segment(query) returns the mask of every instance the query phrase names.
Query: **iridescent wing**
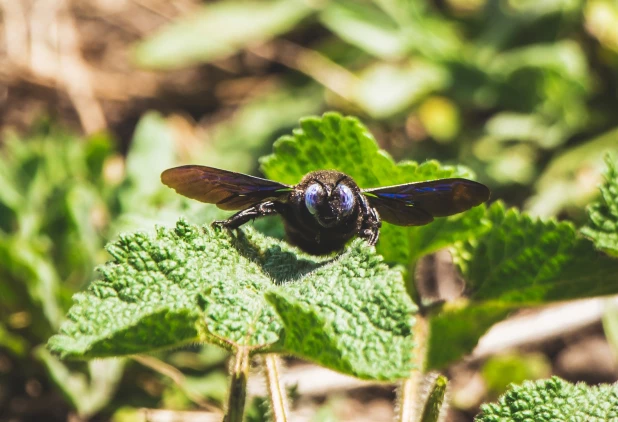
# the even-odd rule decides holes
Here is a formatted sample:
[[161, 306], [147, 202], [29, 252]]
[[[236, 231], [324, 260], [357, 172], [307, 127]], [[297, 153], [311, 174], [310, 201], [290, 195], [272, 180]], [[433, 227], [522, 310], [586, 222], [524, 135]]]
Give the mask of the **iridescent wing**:
[[218, 208], [225, 210], [237, 210], [246, 208], [260, 202], [267, 200], [282, 199], [291, 190], [290, 186], [269, 180], [248, 175], [199, 165], [186, 165], [165, 170], [161, 175], [161, 182], [176, 190], [179, 194], [202, 202], [216, 204]]
[[364, 190], [363, 192], [384, 221], [401, 226], [423, 225], [433, 221], [433, 217], [443, 217], [463, 212], [488, 200], [491, 192], [485, 185], [462, 178], [453, 178], [384, 187]]

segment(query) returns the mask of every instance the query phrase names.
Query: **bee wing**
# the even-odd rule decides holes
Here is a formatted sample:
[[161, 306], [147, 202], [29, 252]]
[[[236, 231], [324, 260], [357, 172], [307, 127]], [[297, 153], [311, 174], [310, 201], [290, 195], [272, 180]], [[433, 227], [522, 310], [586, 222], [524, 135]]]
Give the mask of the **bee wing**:
[[453, 178], [383, 187], [363, 190], [370, 203], [378, 212], [384, 221], [401, 226], [423, 225], [432, 221], [434, 217], [445, 217], [462, 212], [489, 200], [490, 190], [484, 185], [470, 180], [459, 178]]
[[236, 210], [243, 209], [265, 200], [282, 198], [291, 190], [290, 186], [273, 181], [244, 174], [198, 165], [186, 165], [165, 170], [161, 175], [161, 182], [182, 195], [202, 202], [216, 204], [218, 208], [225, 210]]

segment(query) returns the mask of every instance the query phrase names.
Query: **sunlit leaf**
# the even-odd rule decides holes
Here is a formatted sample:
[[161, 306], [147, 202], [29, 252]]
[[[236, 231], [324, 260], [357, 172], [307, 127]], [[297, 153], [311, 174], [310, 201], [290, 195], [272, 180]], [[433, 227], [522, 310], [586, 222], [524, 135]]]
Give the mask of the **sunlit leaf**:
[[107, 248], [114, 260], [100, 269], [102, 279], [94, 282], [87, 291], [74, 296], [75, 302], [61, 331], [48, 342], [51, 350], [65, 357], [88, 358], [133, 354], [198, 342], [210, 342], [232, 350], [239, 346], [247, 346], [255, 353], [273, 351], [300, 356], [341, 372], [369, 379], [397, 379], [406, 377], [411, 369], [413, 348], [412, 329], [416, 308], [406, 294], [401, 272], [389, 268], [367, 243], [359, 239], [338, 257], [318, 257], [306, 255], [285, 243], [259, 234], [251, 230], [232, 236], [229, 232], [194, 226], [180, 220], [174, 229], [159, 228], [156, 234], [126, 234]]
[[224, 1], [205, 4], [201, 9], [191, 13], [185, 18], [172, 23], [150, 38], [137, 45], [135, 52], [135, 58], [139, 65], [150, 68], [165, 69], [184, 67], [214, 60], [233, 54], [246, 47], [267, 41], [279, 34], [289, 30], [302, 19], [313, 12], [306, 2], [298, 0], [272, 0], [270, 1]]
[[601, 187], [601, 199], [589, 206], [589, 222], [587, 226], [582, 228], [581, 232], [592, 239], [597, 247], [613, 255], [618, 256], [618, 165], [609, 154], [606, 158], [607, 170], [605, 177], [605, 181]]
[[618, 384], [610, 385], [587, 386], [583, 383], [573, 385], [556, 377], [550, 379], [534, 382], [528, 381], [519, 386], [514, 385], [495, 403], [481, 405], [481, 413], [474, 420], [480, 422], [505, 422], [530, 420], [542, 422], [576, 420], [602, 422], [609, 422], [618, 419]]

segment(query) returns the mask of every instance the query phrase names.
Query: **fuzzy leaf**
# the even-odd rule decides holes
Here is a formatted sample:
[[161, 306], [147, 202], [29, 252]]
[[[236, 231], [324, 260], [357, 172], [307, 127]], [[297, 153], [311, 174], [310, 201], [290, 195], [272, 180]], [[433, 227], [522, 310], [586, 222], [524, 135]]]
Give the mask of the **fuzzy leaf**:
[[613, 294], [618, 293], [618, 261], [598, 252], [590, 241], [579, 236], [572, 224], [552, 220], [544, 221], [532, 218], [513, 209], [506, 210], [503, 204], [498, 202], [492, 205], [485, 214], [493, 227], [483, 235], [470, 241], [457, 244], [453, 249], [453, 256], [466, 281], [470, 299], [477, 301], [493, 300], [523, 306], [563, 300]]
[[487, 404], [481, 406], [482, 413], [474, 419], [478, 422], [488, 422], [533, 421], [541, 422], [560, 421], [582, 421], [597, 422], [618, 420], [618, 384], [610, 385], [588, 386], [582, 383], [574, 385], [555, 377], [550, 379], [533, 382], [529, 381], [520, 386], [513, 385], [510, 390], [501, 397], [497, 403]]
[[616, 162], [608, 155], [606, 161], [608, 169], [605, 177], [605, 181], [600, 188], [601, 192], [601, 196], [600, 200], [592, 204], [588, 209], [589, 217], [589, 224], [581, 230], [581, 233], [591, 238], [597, 247], [613, 255], [618, 255], [618, 170]]
[[364, 241], [356, 239], [344, 253], [334, 258], [309, 256], [283, 242], [262, 235], [250, 229], [231, 237], [230, 232], [194, 226], [180, 220], [174, 229], [159, 228], [155, 234], [126, 234], [107, 248], [114, 260], [101, 268], [102, 278], [91, 285], [87, 292], [74, 295], [75, 303], [60, 333], [50, 339], [49, 348], [64, 357], [85, 358], [125, 355], [178, 346], [191, 342], [212, 342], [229, 349], [242, 345], [250, 347], [254, 353], [272, 350], [301, 356], [333, 369], [363, 378], [394, 379], [405, 377], [411, 368], [412, 338], [411, 327], [416, 309], [406, 295], [401, 272], [389, 268]]
[[455, 243], [452, 248], [453, 258], [466, 281], [466, 294], [469, 300], [446, 305], [439, 313], [431, 315], [426, 366], [430, 369], [440, 369], [472, 351], [478, 340], [491, 326], [518, 308], [542, 304], [549, 302], [618, 293], [618, 261], [599, 252], [590, 241], [579, 236], [572, 224], [534, 219], [513, 209], [506, 210], [503, 204], [497, 202], [484, 212], [489, 228], [483, 234], [468, 241]]
[[[366, 127], [355, 118], [342, 116], [336, 113], [327, 113], [320, 117], [305, 118], [301, 120], [300, 129], [295, 130], [292, 136], [284, 136], [275, 142], [274, 153], [261, 159], [261, 167], [267, 177], [284, 183], [295, 184], [308, 172], [320, 169], [333, 169], [341, 171], [353, 177], [361, 188], [367, 188], [451, 177], [471, 177], [470, 171], [462, 167], [441, 166], [437, 161], [428, 161], [421, 164], [410, 161], [397, 163], [384, 151], [379, 149], [377, 143]], [[478, 230], [485, 230], [479, 213], [472, 210], [462, 215], [437, 220], [433, 224], [441, 225], [440, 235], [433, 239], [436, 230], [431, 225], [418, 227], [401, 227], [383, 223], [377, 250], [390, 262], [398, 262], [405, 265], [422, 254], [434, 251], [455, 241], [467, 239]], [[418, 252], [417, 247], [424, 252]]]
[[267, 297], [275, 307], [285, 326], [284, 350], [347, 373], [354, 373], [357, 377], [371, 379], [395, 379], [408, 377], [411, 367], [413, 346], [411, 340], [414, 306], [401, 306], [401, 302], [408, 302], [403, 283], [393, 283], [384, 275], [392, 275], [393, 271], [387, 268], [378, 254], [368, 257], [362, 252], [367, 246], [362, 240], [355, 240], [343, 255], [334, 260], [332, 265], [320, 267], [306, 277], [302, 283], [289, 283], [282, 289], [270, 292]]

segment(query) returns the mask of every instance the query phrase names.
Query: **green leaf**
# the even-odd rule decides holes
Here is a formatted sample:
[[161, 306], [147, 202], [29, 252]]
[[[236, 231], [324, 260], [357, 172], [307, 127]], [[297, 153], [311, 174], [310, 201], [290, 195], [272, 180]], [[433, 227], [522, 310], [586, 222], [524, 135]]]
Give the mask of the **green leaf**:
[[561, 41], [561, 42], [542, 44], [535, 44], [510, 50], [497, 56], [491, 65], [490, 71], [494, 72], [497, 74], [507, 75], [517, 71], [524, 67], [535, 67], [541, 69], [545, 72], [553, 71], [585, 89], [590, 83], [590, 74], [585, 54], [580, 45], [573, 41]]
[[404, 283], [394, 283], [390, 280], [397, 272], [387, 269], [379, 255], [366, 256], [367, 245], [361, 240], [356, 240], [332, 265], [320, 267], [305, 278], [302, 283], [286, 284], [282, 290], [269, 292], [267, 299], [273, 304], [285, 327], [284, 350], [345, 373], [351, 373], [360, 378], [389, 380], [408, 377], [411, 367], [413, 345], [411, 341], [414, 307], [408, 302]]
[[161, 190], [163, 186], [159, 183], [161, 171], [173, 166], [175, 159], [175, 148], [172, 133], [163, 116], [157, 113], [152, 112], [145, 115], [137, 125], [126, 160], [126, 179], [119, 194], [123, 211], [127, 212], [136, 209], [143, 210], [144, 204], [152, 195]]
[[399, 58], [405, 53], [406, 43], [396, 23], [379, 9], [365, 2], [340, 1], [329, 2], [325, 8], [320, 14], [320, 21], [328, 28], [344, 40], [380, 58], [389, 59]]
[[510, 383], [520, 384], [527, 380], [533, 380], [545, 378], [551, 375], [551, 361], [542, 353], [509, 353], [500, 355], [492, 356], [483, 364], [481, 374], [489, 391], [497, 395], [505, 392]]
[[429, 328], [426, 357], [426, 370], [438, 370], [459, 359], [473, 350], [481, 336], [494, 324], [503, 319], [516, 308], [512, 306], [499, 303], [486, 303], [471, 305], [465, 300], [445, 304], [440, 311], [429, 317]]
[[607, 171], [605, 175], [605, 181], [600, 188], [601, 192], [601, 199], [588, 207], [589, 218], [589, 224], [581, 230], [582, 234], [591, 238], [597, 247], [613, 255], [618, 256], [618, 170], [616, 162], [608, 155], [605, 160], [607, 164]]
[[[233, 248], [229, 237], [208, 228], [200, 229], [181, 220], [172, 231], [159, 228], [155, 236], [141, 233], [121, 235], [119, 240], [107, 247], [114, 260], [100, 269], [102, 279], [94, 282], [86, 292], [74, 295], [74, 304], [68, 315], [69, 321], [63, 325], [59, 334], [50, 340], [50, 348], [64, 357], [87, 358], [113, 356], [146, 352], [157, 349], [205, 339], [200, 327], [203, 321], [212, 334], [228, 341], [249, 345], [263, 345], [277, 341], [280, 328], [273, 311], [269, 310], [259, 292], [267, 287], [269, 280], [259, 274], [258, 267], [239, 254], [231, 252]], [[226, 288], [232, 280], [236, 281], [233, 289]], [[251, 335], [254, 325], [261, 329]]]
[[430, 326], [426, 364], [429, 369], [441, 369], [473, 350], [478, 340], [492, 325], [520, 307], [543, 304], [547, 302], [613, 294], [618, 292], [618, 261], [599, 252], [590, 241], [579, 236], [571, 223], [534, 219], [513, 209], [506, 210], [502, 203], [497, 202], [485, 211], [485, 229], [466, 241], [453, 243], [451, 249], [454, 261], [458, 266], [466, 282], [466, 294], [468, 300], [445, 305], [440, 311], [429, 316]]
[[0, 303], [7, 309], [15, 311], [26, 308], [38, 317], [34, 322], [33, 330], [42, 336], [49, 335], [49, 331], [57, 329], [60, 324], [62, 313], [59, 297], [60, 281], [54, 267], [47, 254], [41, 251], [31, 239], [26, 239], [16, 236], [9, 237], [0, 236], [0, 275], [2, 282]]
[[470, 241], [459, 243], [453, 247], [453, 257], [467, 283], [466, 290], [473, 301], [495, 300], [505, 304], [528, 305], [618, 293], [618, 262], [597, 251], [591, 242], [579, 236], [571, 223], [552, 220], [543, 221], [518, 212], [513, 209], [505, 210], [503, 203], [497, 202], [488, 209], [486, 216], [493, 227], [483, 235]]
[[211, 342], [228, 349], [246, 345], [255, 353], [273, 351], [298, 355], [339, 371], [364, 378], [377, 379], [396, 379], [406, 377], [410, 370], [413, 347], [411, 327], [416, 309], [406, 294], [401, 273], [386, 266], [372, 248], [359, 238], [338, 257], [317, 257], [304, 254], [285, 243], [262, 235], [251, 229], [231, 237], [229, 232], [194, 226], [180, 220], [174, 229], [159, 228], [155, 234], [126, 234], [107, 248], [114, 260], [100, 269], [103, 278], [92, 283], [88, 291], [74, 296], [75, 302], [59, 334], [51, 338], [48, 344], [51, 350], [65, 357], [88, 358], [134, 354], [196, 342]]
[[273, 1], [223, 1], [205, 5], [199, 10], [173, 23], [151, 38], [137, 45], [135, 52], [135, 59], [140, 66], [159, 69], [168, 69], [184, 67], [203, 62], [208, 62], [231, 55], [247, 46], [263, 43], [291, 29], [302, 19], [314, 11], [305, 2], [297, 0], [275, 0]]
[[354, 96], [357, 103], [372, 116], [376, 118], [386, 118], [401, 112], [418, 103], [431, 93], [445, 89], [451, 82], [448, 72], [442, 67], [432, 63], [417, 60], [413, 62], [405, 62], [400, 64], [388, 63], [377, 63], [363, 70], [361, 74], [359, 83], [355, 86], [356, 90]]
[[[379, 149], [375, 140], [369, 131], [355, 118], [342, 116], [336, 113], [327, 113], [320, 117], [303, 118], [300, 123], [301, 127], [293, 132], [293, 136], [283, 136], [274, 143], [274, 153], [261, 159], [261, 169], [268, 178], [294, 185], [308, 172], [323, 169], [335, 169], [350, 175], [363, 188], [367, 188], [451, 177], [471, 177], [471, 173], [463, 167], [442, 166], [436, 161], [427, 161], [421, 164], [410, 161], [397, 163], [384, 151]], [[466, 239], [478, 230], [485, 230], [484, 223], [476, 219], [482, 215], [478, 211], [472, 210], [462, 215], [436, 220], [433, 224], [441, 225], [439, 236], [432, 225], [408, 228], [391, 225], [387, 223], [383, 224], [377, 249], [389, 262], [398, 262], [407, 265], [423, 253], [437, 250], [453, 241]], [[421, 252], [417, 251], [416, 247], [422, 248]]]
[[549, 162], [544, 172], [535, 184], [536, 195], [528, 200], [528, 210], [535, 215], [546, 216], [556, 215], [562, 210], [570, 206], [579, 208], [583, 208], [592, 200], [592, 196], [596, 190], [587, 183], [583, 184], [577, 182], [582, 173], [582, 169], [591, 169], [596, 173], [601, 173], [605, 167], [603, 161], [604, 154], [618, 154], [618, 128], [614, 128], [565, 151]]
[[462, 36], [453, 22], [443, 18], [441, 14], [436, 12], [432, 5], [426, 2], [417, 0], [375, 0], [373, 1], [398, 23], [403, 33], [403, 38], [411, 51], [434, 61], [460, 55], [463, 49]]
[[535, 421], [539, 422], [562, 421], [587, 421], [591, 422], [614, 421], [618, 419], [618, 384], [610, 385], [588, 386], [582, 383], [574, 385], [555, 377], [550, 378], [552, 379], [533, 382], [526, 382], [519, 386], [514, 386], [496, 403], [481, 405], [482, 412], [476, 417], [475, 421], [484, 422]]
[[24, 357], [28, 348], [28, 344], [25, 339], [19, 336], [12, 333], [6, 329], [2, 323], [0, 323], [0, 347], [4, 348], [11, 352], [15, 355], [19, 357]]
[[72, 371], [62, 362], [42, 347], [36, 350], [36, 357], [41, 360], [46, 367], [52, 379], [69, 399], [82, 417], [88, 417], [98, 412], [109, 402], [122, 378], [125, 360], [117, 359], [96, 360], [89, 362], [85, 373], [77, 371]]

